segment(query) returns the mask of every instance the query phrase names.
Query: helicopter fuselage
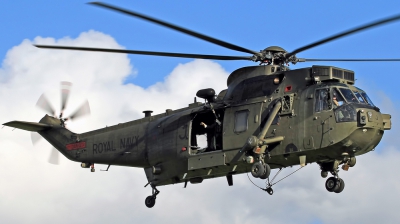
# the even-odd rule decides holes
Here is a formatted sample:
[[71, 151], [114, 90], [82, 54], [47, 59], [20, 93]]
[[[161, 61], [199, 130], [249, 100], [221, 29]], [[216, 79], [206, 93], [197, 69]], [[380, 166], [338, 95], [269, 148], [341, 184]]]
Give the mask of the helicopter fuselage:
[[[232, 73], [228, 81], [228, 89], [221, 92], [213, 102], [203, 103], [195, 102], [184, 108], [132, 121], [81, 134], [76, 134], [59, 125], [61, 120], [46, 115], [39, 123], [53, 125], [52, 129], [38, 132], [70, 160], [82, 162], [82, 167], [88, 167], [93, 164], [119, 165], [144, 168], [149, 183], [155, 186], [185, 182], [199, 183], [204, 179], [250, 172], [253, 162], [248, 161], [249, 156], [266, 162], [272, 169], [316, 162], [329, 171], [331, 164], [345, 163], [347, 159], [372, 151], [380, 141], [385, 130], [390, 129], [390, 115], [382, 114], [372, 103], [365, 92], [353, 86], [354, 80], [324, 78], [325, 73], [317, 73], [319, 68], [314, 67], [282, 72], [275, 66], [254, 66], [240, 69]], [[215, 151], [205, 152], [199, 149], [196, 137], [206, 133], [200, 122], [211, 123], [217, 121], [221, 122], [215, 130]], [[277, 102], [280, 102], [279, 112], [274, 117], [264, 136], [259, 136]], [[269, 142], [251, 147], [245, 147], [250, 136], [257, 136], [258, 140]], [[339, 71], [346, 72], [350, 71], [331, 67], [325, 67]]]

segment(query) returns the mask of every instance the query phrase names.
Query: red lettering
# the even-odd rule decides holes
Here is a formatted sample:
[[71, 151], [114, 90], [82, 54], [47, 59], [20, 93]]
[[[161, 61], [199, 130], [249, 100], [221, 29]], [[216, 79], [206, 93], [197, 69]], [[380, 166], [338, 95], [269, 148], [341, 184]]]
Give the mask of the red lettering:
[[86, 142], [79, 142], [75, 143], [67, 144], [66, 147], [67, 150], [75, 150], [79, 149], [86, 148]]

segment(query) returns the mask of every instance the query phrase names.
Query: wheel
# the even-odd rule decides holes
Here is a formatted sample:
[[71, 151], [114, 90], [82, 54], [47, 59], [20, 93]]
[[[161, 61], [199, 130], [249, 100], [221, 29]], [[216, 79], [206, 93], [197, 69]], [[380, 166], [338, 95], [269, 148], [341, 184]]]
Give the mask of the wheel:
[[260, 179], [267, 179], [269, 177], [271, 170], [269, 165], [268, 164], [264, 164], [264, 171], [265, 169], [264, 173], [260, 176]]
[[328, 172], [326, 171], [321, 171], [321, 176], [322, 178], [326, 178], [328, 176]]
[[325, 184], [326, 189], [330, 192], [332, 192], [338, 189], [339, 187], [338, 183], [340, 182], [336, 179], [338, 178], [333, 177], [329, 177], [331, 178], [328, 178]]
[[251, 170], [251, 175], [252, 173], [253, 177], [257, 178], [261, 177], [264, 173], [265, 169], [264, 170], [264, 165], [259, 162], [255, 163], [254, 163]]
[[148, 196], [145, 200], [145, 205], [149, 208], [151, 208], [155, 205], [156, 199], [154, 196]]
[[348, 164], [350, 167], [354, 167], [356, 164], [356, 157], [351, 157], [348, 162]]
[[91, 168], [91, 172], [95, 172], [95, 168]]
[[336, 193], [341, 193], [343, 190], [345, 186], [345, 184], [343, 180], [339, 178], [338, 177], [337, 184], [340, 186], [335, 190], [333, 191]]

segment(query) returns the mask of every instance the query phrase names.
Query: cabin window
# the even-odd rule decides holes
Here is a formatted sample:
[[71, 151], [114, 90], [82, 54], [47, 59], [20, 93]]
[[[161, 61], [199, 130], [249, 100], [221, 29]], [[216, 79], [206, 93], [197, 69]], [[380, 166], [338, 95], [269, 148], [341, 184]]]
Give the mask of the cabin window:
[[235, 114], [235, 119], [234, 132], [237, 133], [245, 132], [248, 128], [248, 120], [249, 110], [243, 110], [239, 111], [236, 111]]
[[315, 94], [316, 98], [315, 103], [315, 112], [320, 112], [322, 111], [331, 109], [331, 105], [329, 101], [329, 89], [317, 89]]

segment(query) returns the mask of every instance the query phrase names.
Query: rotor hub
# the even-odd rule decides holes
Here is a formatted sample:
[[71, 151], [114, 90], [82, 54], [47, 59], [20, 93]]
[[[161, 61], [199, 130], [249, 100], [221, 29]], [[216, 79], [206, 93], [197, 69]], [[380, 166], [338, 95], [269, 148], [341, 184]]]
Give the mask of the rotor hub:
[[289, 55], [287, 51], [282, 48], [278, 46], [270, 46], [261, 51], [257, 54], [253, 55], [253, 61], [258, 62], [261, 64], [273, 65], [277, 65], [282, 66], [289, 65], [290, 62], [294, 64], [298, 61], [295, 55]]

